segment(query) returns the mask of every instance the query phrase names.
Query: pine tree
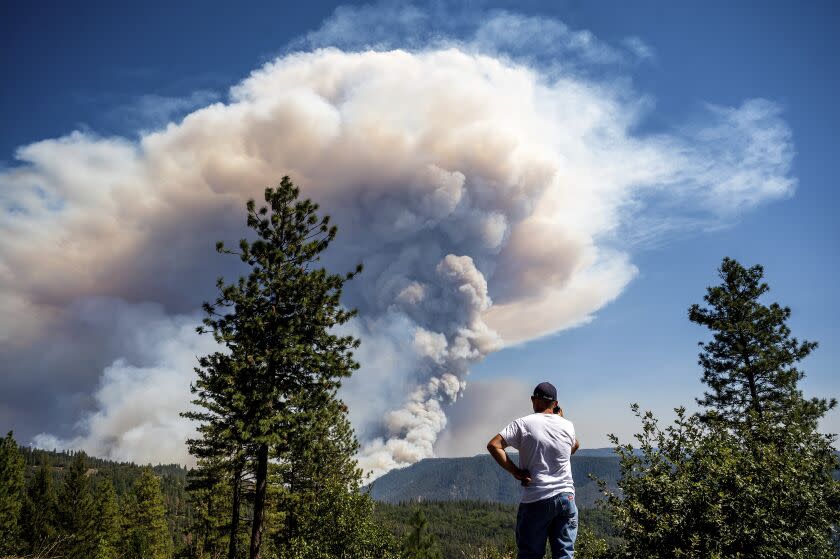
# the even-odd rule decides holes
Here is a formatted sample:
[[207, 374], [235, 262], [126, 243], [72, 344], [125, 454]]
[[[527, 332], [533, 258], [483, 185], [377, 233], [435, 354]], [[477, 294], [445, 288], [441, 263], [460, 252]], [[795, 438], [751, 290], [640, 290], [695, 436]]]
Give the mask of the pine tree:
[[612, 436], [621, 462], [620, 492], [611, 492], [603, 485], [619, 534], [627, 544], [625, 557], [643, 559], [670, 559], [677, 556], [692, 559], [720, 558], [761, 559], [834, 559], [835, 553], [832, 537], [834, 528], [840, 522], [840, 484], [830, 476], [839, 464], [828, 443], [831, 437], [807, 432], [796, 427], [768, 433], [766, 423], [729, 429], [724, 422], [701, 421], [699, 415], [687, 415], [684, 408], [678, 408], [675, 423], [662, 429], [651, 412], [641, 413], [635, 405], [634, 410], [642, 421], [642, 430], [637, 436], [640, 446], [622, 445]]
[[441, 555], [437, 541], [429, 531], [429, 527], [428, 522], [422, 510], [418, 509], [412, 517], [411, 524], [411, 530], [406, 537], [403, 543], [402, 552], [403, 559], [441, 559]]
[[96, 512], [94, 529], [95, 535], [95, 550], [92, 558], [97, 559], [116, 559], [119, 555], [119, 549], [121, 521], [114, 486], [108, 477], [98, 482], [95, 489], [95, 499], [94, 508]]
[[22, 515], [22, 525], [26, 546], [26, 551], [37, 556], [41, 555], [57, 543], [56, 515], [57, 511], [57, 499], [53, 484], [52, 476], [46, 463], [44, 462], [30, 481], [27, 490], [27, 496]]
[[135, 482], [130, 495], [126, 502], [125, 509], [123, 514], [124, 526], [123, 554], [128, 559], [169, 559], [172, 555], [172, 540], [166, 520], [166, 510], [159, 480], [150, 468], [144, 468], [142, 474]]
[[[254, 487], [249, 558], [260, 558], [265, 526], [270, 457], [279, 463], [288, 460], [293, 444], [289, 439], [290, 427], [299, 423], [299, 417], [318, 409], [327, 414], [342, 379], [358, 368], [351, 351], [360, 343], [354, 337], [335, 335], [334, 329], [354, 316], [355, 312], [344, 309], [339, 302], [343, 284], [362, 269], [343, 275], [330, 274], [322, 268], [314, 267], [337, 233], [328, 216], [317, 217], [318, 206], [311, 201], [299, 199], [299, 189], [285, 176], [278, 187], [265, 189], [264, 199], [267, 205], [257, 209], [253, 200], [247, 203], [247, 224], [257, 236], [255, 241], [240, 240], [238, 251], [227, 250], [222, 242], [216, 245], [219, 252], [237, 255], [251, 270], [249, 275], [228, 286], [220, 279], [217, 283], [220, 293], [215, 302], [204, 307], [207, 314], [202, 331], [212, 332], [216, 340], [227, 347], [230, 363], [220, 368], [203, 367], [209, 375], [219, 374], [235, 384], [235, 394], [217, 394], [196, 400], [226, 428], [215, 431], [221, 436], [226, 436], [227, 449], [241, 448], [253, 466]], [[207, 387], [225, 384], [206, 382]]]
[[237, 544], [231, 547], [229, 539], [231, 532], [230, 520], [231, 514], [231, 501], [228, 497], [233, 493], [225, 480], [228, 474], [222, 467], [202, 459], [196, 467], [188, 473], [188, 487], [191, 512], [191, 522], [189, 528], [189, 541], [190, 557], [210, 557], [219, 558], [230, 555], [232, 548], [236, 559], [240, 556], [237, 550], [244, 549], [243, 539], [244, 535], [241, 531], [237, 534]]
[[89, 559], [95, 551], [95, 509], [87, 473], [86, 456], [84, 452], [77, 452], [65, 476], [58, 496], [57, 519], [61, 544], [62, 555], [71, 559]]
[[[390, 556], [396, 546], [392, 536], [373, 522], [373, 504], [368, 495], [361, 492], [362, 476], [354, 458], [358, 445], [348, 418], [346, 407], [338, 400], [324, 399], [321, 408], [298, 414], [288, 426], [287, 437], [289, 448], [284, 461], [274, 466], [271, 479], [276, 490], [274, 496], [277, 510], [283, 512], [273, 523], [275, 527], [274, 545], [279, 556], [293, 558], [308, 558], [317, 550], [318, 557], [338, 558], [342, 557], [379, 558]], [[324, 519], [329, 519], [330, 529], [324, 531]]]
[[20, 528], [19, 524], [24, 494], [24, 461], [11, 430], [4, 439], [0, 440], [0, 554], [14, 554], [20, 545]]
[[642, 422], [638, 449], [611, 436], [620, 458], [620, 493], [606, 492], [621, 535], [627, 544], [627, 556], [644, 559], [731, 557], [746, 559], [830, 559], [835, 556], [833, 537], [840, 520], [840, 483], [832, 477], [840, 464], [832, 448], [837, 437], [817, 432], [817, 421], [837, 403], [833, 400], [805, 399], [797, 386], [804, 374], [793, 366], [817, 346], [811, 342], [800, 342], [791, 336], [786, 323], [791, 311], [776, 304], [765, 306], [757, 300], [768, 290], [760, 266], [746, 269], [732, 259], [725, 259], [719, 271], [723, 284], [709, 288], [705, 300], [712, 308], [691, 307], [689, 318], [714, 330], [713, 342], [701, 345], [700, 363], [710, 390], [699, 403], [707, 408], [701, 414], [689, 415], [680, 407], [674, 424], [662, 429], [652, 413], [632, 408]]
[[[193, 402], [202, 409], [181, 413], [185, 417], [200, 422], [198, 430], [201, 437], [187, 440], [190, 453], [198, 458], [199, 471], [194, 484], [196, 488], [201, 485], [208, 487], [208, 482], [218, 490], [224, 485], [230, 492], [229, 522], [227, 526], [228, 559], [234, 559], [238, 557], [243, 477], [248, 460], [248, 454], [245, 442], [245, 426], [252, 418], [247, 404], [240, 391], [240, 384], [247, 372], [233, 356], [219, 352], [199, 358], [199, 367], [195, 368], [198, 379], [190, 388], [197, 397]], [[207, 533], [213, 540], [217, 539], [215, 534]], [[213, 494], [207, 494], [207, 498], [213, 499]]]
[[751, 416], [761, 417], [769, 414], [777, 421], [787, 422], [793, 411], [802, 413], [801, 419], [814, 421], [837, 404], [834, 400], [815, 399], [804, 401], [797, 384], [805, 375], [795, 366], [818, 346], [815, 342], [801, 341], [794, 337], [786, 323], [791, 314], [791, 309], [775, 303], [764, 305], [758, 299], [769, 291], [769, 285], [763, 281], [763, 269], [759, 264], [747, 269], [732, 258], [724, 258], [718, 272], [723, 283], [708, 288], [704, 300], [709, 306], [691, 305], [688, 318], [693, 322], [706, 326], [714, 333], [712, 342], [700, 342], [701, 351], [698, 362], [703, 367], [703, 381], [711, 389], [697, 402], [713, 415], [729, 422], [749, 421]]

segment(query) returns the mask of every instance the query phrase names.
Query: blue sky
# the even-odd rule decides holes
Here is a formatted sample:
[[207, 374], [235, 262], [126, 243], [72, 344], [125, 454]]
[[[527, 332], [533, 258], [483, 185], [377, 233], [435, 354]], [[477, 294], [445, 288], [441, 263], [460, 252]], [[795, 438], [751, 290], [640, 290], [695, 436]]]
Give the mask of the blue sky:
[[[838, 361], [838, 238], [836, 177], [840, 174], [835, 137], [840, 121], [835, 99], [840, 83], [836, 62], [840, 8], [836, 2], [650, 2], [477, 2], [455, 8], [437, 4], [417, 9], [429, 13], [448, 13], [467, 19], [502, 10], [564, 22], [571, 30], [587, 30], [604, 43], [618, 48], [632, 38], [650, 50], [642, 56], [606, 66], [582, 64], [575, 70], [602, 82], [620, 81], [653, 104], [634, 131], [641, 137], [675, 129], [704, 118], [706, 104], [735, 107], [752, 98], [763, 98], [781, 107], [781, 118], [790, 129], [795, 156], [789, 174], [799, 183], [793, 196], [765, 202], [702, 227], [676, 230], [628, 248], [638, 273], [616, 300], [595, 312], [595, 319], [584, 325], [494, 353], [473, 367], [469, 381], [488, 382], [512, 376], [525, 387], [550, 378], [560, 387], [569, 415], [591, 421], [578, 427], [595, 446], [605, 446], [607, 430], [628, 435], [633, 427], [627, 405], [633, 401], [666, 415], [672, 406], [691, 403], [702, 391], [696, 359], [698, 341], [706, 339], [707, 333], [687, 321], [687, 306], [700, 300], [722, 257], [731, 255], [747, 265], [764, 264], [772, 298], [793, 308], [793, 334], [820, 342], [820, 347], [803, 365], [808, 377], [803, 385], [807, 395], [838, 396], [840, 383], [833, 367]], [[253, 2], [243, 5], [226, 2], [135, 3], [87, 2], [82, 5], [9, 1], [0, 4], [0, 61], [5, 85], [0, 92], [0, 163], [13, 169], [17, 147], [80, 130], [95, 136], [135, 138], [139, 130], [155, 129], [211, 102], [227, 100], [228, 89], [258, 67], [287, 51], [290, 44], [320, 27], [338, 5], [311, 1], [292, 9], [279, 2]], [[32, 420], [7, 410], [0, 417], [29, 437], [46, 430], [68, 436], [71, 429], [47, 422], [31, 427]], [[824, 424], [829, 431], [840, 432], [840, 412], [833, 411]], [[91, 406], [90, 400], [76, 394], [63, 406]], [[455, 24], [445, 33], [458, 36]]]
[[[840, 123], [840, 114], [833, 97], [840, 80], [833, 53], [840, 47], [834, 30], [840, 20], [840, 7], [835, 3], [754, 2], [618, 3], [568, 3], [554, 12], [570, 25], [590, 29], [601, 37], [637, 35], [655, 50], [655, 62], [640, 67], [633, 75], [638, 87], [655, 95], [658, 106], [652, 118], [666, 123], [680, 120], [700, 102], [731, 103], [757, 95], [780, 103], [793, 134], [796, 151], [792, 172], [800, 181], [794, 197], [774, 202], [742, 216], [723, 230], [687, 236], [636, 253], [635, 261], [641, 272], [619, 299], [598, 313], [598, 319], [587, 326], [495, 356], [479, 367], [476, 375], [495, 375], [524, 365], [545, 371], [566, 369], [593, 379], [595, 385], [663, 413], [676, 404], [688, 404], [702, 389], [696, 359], [696, 341], [707, 339], [704, 330], [687, 322], [687, 306], [701, 300], [705, 287], [715, 282], [714, 270], [723, 256], [733, 256], [746, 265], [763, 264], [772, 290], [769, 297], [793, 308], [792, 327], [795, 335], [820, 342], [820, 346], [805, 363], [805, 391], [814, 395], [837, 396], [840, 386], [836, 370], [840, 324], [837, 319], [838, 295], [834, 287], [838, 271], [838, 192], [835, 179], [838, 167], [833, 136]], [[595, 405], [591, 384], [575, 390], [575, 396]], [[825, 425], [835, 433], [840, 425], [838, 412], [834, 410]]]

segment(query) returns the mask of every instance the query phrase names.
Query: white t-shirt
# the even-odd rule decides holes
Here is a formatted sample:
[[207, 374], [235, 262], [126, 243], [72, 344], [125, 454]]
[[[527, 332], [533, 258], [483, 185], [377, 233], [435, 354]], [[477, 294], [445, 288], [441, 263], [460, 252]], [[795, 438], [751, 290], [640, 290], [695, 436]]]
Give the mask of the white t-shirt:
[[499, 433], [507, 444], [519, 451], [519, 467], [529, 471], [532, 481], [526, 486], [522, 486], [521, 503], [529, 503], [548, 498], [561, 493], [574, 493], [574, 486], [570, 461], [571, 451], [575, 443], [575, 431], [572, 422], [556, 414], [534, 413], [513, 421]]

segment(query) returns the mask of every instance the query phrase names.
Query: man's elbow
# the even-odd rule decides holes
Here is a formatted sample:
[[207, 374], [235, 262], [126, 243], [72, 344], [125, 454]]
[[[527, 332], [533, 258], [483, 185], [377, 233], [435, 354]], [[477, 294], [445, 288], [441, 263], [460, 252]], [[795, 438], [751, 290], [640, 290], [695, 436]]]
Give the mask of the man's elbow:
[[495, 441], [491, 440], [487, 443], [486, 447], [488, 452], [493, 453], [493, 452], [497, 447], [494, 443], [494, 442]]

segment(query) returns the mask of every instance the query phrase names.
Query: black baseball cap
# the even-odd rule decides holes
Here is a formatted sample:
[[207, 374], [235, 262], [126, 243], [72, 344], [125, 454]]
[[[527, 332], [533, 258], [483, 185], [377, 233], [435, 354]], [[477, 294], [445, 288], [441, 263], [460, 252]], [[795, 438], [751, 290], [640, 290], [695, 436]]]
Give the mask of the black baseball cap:
[[533, 394], [533, 398], [539, 398], [544, 400], [553, 401], [557, 401], [557, 390], [551, 383], [547, 382], [542, 382], [535, 387]]

